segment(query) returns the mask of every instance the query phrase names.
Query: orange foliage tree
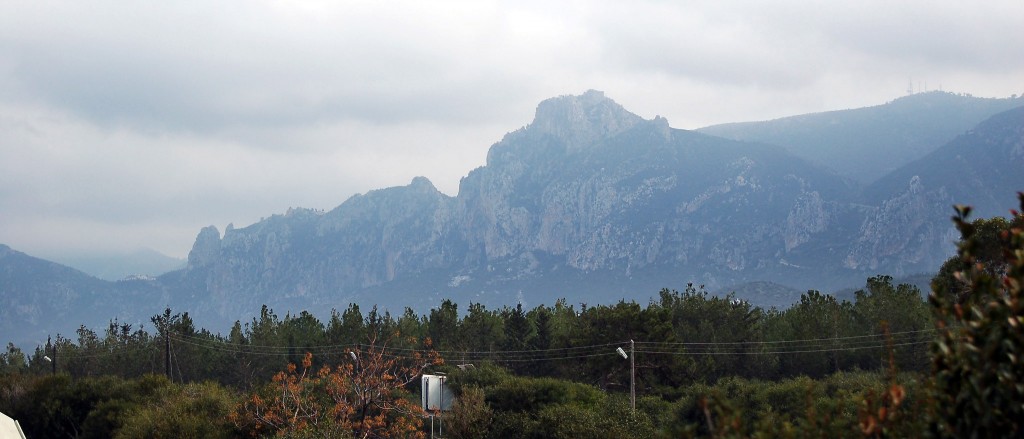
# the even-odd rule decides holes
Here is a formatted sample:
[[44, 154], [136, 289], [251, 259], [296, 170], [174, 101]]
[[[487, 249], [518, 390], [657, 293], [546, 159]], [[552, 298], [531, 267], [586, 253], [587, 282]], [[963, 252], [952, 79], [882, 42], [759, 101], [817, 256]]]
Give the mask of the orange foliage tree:
[[292, 363], [274, 376], [272, 382], [240, 403], [230, 416], [235, 425], [253, 437], [261, 436], [386, 438], [399, 437], [421, 438], [425, 436], [421, 429], [424, 412], [418, 404], [410, 400], [411, 392], [406, 388], [429, 367], [443, 364], [443, 360], [426, 339], [426, 350], [407, 350], [389, 349], [385, 343], [379, 345], [373, 340], [367, 348], [349, 350], [354, 361], [332, 367], [325, 365], [317, 371], [312, 370], [313, 355], [307, 352], [300, 367]]

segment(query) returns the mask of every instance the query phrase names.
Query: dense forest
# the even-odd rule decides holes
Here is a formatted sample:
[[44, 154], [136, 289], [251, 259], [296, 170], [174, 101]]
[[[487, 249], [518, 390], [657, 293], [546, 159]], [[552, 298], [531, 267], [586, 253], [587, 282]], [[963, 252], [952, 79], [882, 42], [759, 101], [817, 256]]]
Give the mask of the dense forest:
[[195, 327], [188, 313], [168, 310], [151, 318], [152, 329], [113, 321], [101, 332], [82, 326], [73, 337], [58, 335], [29, 354], [10, 344], [0, 358], [0, 411], [20, 421], [28, 437], [429, 437], [432, 422], [419, 407], [419, 377], [424, 373], [443, 374], [457, 398], [451, 410], [441, 415], [445, 437], [774, 437], [923, 436], [1018, 436], [1024, 433], [1024, 381], [1021, 288], [1024, 283], [1024, 216], [968, 221], [969, 208], [960, 207], [954, 221], [963, 235], [958, 254], [943, 265], [928, 294], [883, 275], [869, 278], [851, 303], [811, 290], [789, 309], [762, 309], [733, 297], [712, 297], [699, 285], [687, 285], [682, 291], [663, 289], [649, 303], [621, 302], [610, 305], [567, 304], [564, 300], [548, 305], [495, 308], [444, 301], [424, 316], [406, 308], [400, 316], [352, 304], [322, 321], [309, 312], [280, 316], [264, 305], [258, 318], [236, 323], [226, 336]]

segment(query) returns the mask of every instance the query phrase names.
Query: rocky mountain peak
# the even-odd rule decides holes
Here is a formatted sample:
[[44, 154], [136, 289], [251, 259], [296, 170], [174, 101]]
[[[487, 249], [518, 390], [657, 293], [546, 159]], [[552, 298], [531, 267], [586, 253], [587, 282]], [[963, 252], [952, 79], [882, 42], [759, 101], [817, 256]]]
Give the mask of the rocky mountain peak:
[[187, 269], [190, 270], [208, 265], [216, 260], [219, 254], [221, 247], [221, 237], [217, 228], [211, 225], [203, 228], [197, 236], [196, 240], [188, 256], [188, 260]]
[[570, 149], [584, 147], [596, 140], [613, 136], [634, 126], [643, 121], [641, 117], [628, 111], [619, 104], [605, 96], [603, 92], [595, 90], [589, 90], [581, 95], [576, 96], [570, 95], [547, 99], [538, 105], [534, 120], [528, 128], [533, 131], [550, 134], [564, 141]]
[[410, 188], [415, 190], [419, 192], [430, 193], [437, 192], [436, 188], [428, 178], [421, 176], [417, 176], [412, 179], [409, 185]]

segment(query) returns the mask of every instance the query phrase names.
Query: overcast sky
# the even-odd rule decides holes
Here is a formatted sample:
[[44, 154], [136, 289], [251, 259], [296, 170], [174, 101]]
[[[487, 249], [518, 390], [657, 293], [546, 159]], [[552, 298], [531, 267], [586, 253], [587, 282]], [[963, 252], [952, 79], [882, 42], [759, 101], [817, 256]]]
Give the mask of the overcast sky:
[[529, 123], [540, 100], [595, 88], [646, 119], [665, 115], [673, 127], [691, 129], [717, 123], [770, 119], [790, 115], [881, 104], [906, 94], [908, 85], [994, 98], [1024, 93], [1024, 1], [889, 1], [766, 2], [686, 1], [472, 2], [374, 1], [280, 2], [22, 1], [0, 2], [0, 242], [35, 256], [151, 249], [185, 258], [201, 226], [242, 227], [295, 206], [330, 210], [355, 193], [408, 183], [414, 176], [426, 176], [443, 192], [455, 196], [460, 178], [484, 163], [487, 149], [505, 134]]

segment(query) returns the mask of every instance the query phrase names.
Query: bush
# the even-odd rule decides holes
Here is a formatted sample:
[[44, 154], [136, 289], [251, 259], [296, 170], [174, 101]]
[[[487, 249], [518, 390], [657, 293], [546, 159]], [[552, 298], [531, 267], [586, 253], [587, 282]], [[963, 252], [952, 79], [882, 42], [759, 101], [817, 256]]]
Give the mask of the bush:
[[236, 402], [236, 396], [220, 385], [210, 382], [165, 387], [156, 398], [146, 403], [138, 405], [129, 411], [115, 437], [120, 439], [137, 438], [167, 438], [178, 437], [211, 438], [228, 438], [238, 433], [227, 419]]
[[486, 438], [493, 419], [493, 410], [486, 404], [484, 393], [481, 389], [474, 387], [465, 387], [453, 403], [451, 412], [445, 418], [444, 422], [446, 435], [456, 439]]
[[[954, 220], [963, 237], [958, 250], [961, 266], [952, 276], [961, 282], [958, 291], [951, 291], [950, 282], [935, 282], [930, 298], [938, 314], [940, 333], [934, 349], [936, 415], [931, 432], [938, 437], [1020, 437], [1024, 432], [1024, 304], [1024, 215], [1015, 211], [1012, 226], [985, 242], [978, 239], [976, 225], [967, 221], [970, 211], [969, 207], [958, 207]], [[979, 257], [980, 253], [992, 253], [994, 243], [1001, 258], [987, 261]], [[1019, 193], [1021, 208], [1024, 212], [1024, 193]]]

